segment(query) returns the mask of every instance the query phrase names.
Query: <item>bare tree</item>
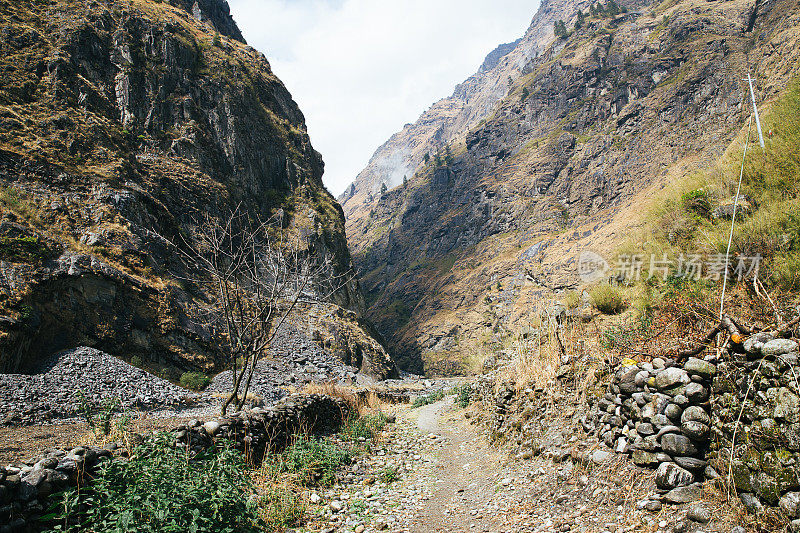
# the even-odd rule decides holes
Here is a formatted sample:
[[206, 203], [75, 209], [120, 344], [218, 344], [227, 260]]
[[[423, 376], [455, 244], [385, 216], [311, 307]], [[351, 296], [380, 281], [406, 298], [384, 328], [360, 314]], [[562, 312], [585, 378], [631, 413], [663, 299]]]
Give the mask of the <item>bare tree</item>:
[[244, 406], [257, 363], [268, 351], [277, 333], [301, 301], [324, 301], [345, 284], [348, 274], [336, 274], [329, 257], [317, 258], [299, 237], [282, 228], [282, 212], [265, 221], [255, 220], [239, 206], [227, 217], [220, 219], [207, 215], [199, 222], [194, 242], [186, 242], [189, 251], [183, 251], [197, 277], [193, 281], [205, 286], [212, 297], [212, 320], [219, 327], [228, 367], [232, 373], [233, 388], [221, 408], [223, 416], [232, 404], [239, 410]]

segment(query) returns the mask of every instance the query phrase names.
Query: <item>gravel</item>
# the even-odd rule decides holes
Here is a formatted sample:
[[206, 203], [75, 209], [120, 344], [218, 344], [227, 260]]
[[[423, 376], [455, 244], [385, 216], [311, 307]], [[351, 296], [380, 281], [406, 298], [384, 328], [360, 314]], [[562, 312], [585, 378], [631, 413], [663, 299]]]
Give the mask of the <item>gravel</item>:
[[205, 395], [189, 391], [94, 348], [80, 347], [52, 355], [35, 374], [0, 374], [0, 423], [8, 425], [37, 423], [54, 419], [75, 417], [80, 407], [78, 391], [82, 392], [90, 403], [98, 405], [108, 398], [118, 398], [121, 408], [148, 409], [194, 405], [210, 399]]

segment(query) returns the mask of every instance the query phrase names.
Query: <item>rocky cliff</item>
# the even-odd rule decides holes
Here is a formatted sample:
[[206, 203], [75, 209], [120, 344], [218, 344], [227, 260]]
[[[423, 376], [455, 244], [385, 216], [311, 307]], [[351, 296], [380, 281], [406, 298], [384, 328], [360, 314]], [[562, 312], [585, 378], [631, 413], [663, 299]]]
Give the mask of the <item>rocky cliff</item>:
[[[201, 215], [224, 216], [238, 206], [254, 215], [267, 216], [283, 209], [285, 230], [302, 237], [310, 255], [330, 258], [337, 275], [351, 270], [341, 209], [322, 184], [323, 161], [309, 142], [303, 115], [263, 55], [245, 44], [224, 0], [132, 0], [120, 2], [1, 2], [0, 154], [0, 371], [24, 370], [54, 351], [79, 345], [94, 346], [118, 356], [138, 356], [151, 363], [180, 368], [216, 369], [219, 362], [214, 329], [208, 321], [207, 295], [187, 276], [174, 243], [188, 242]], [[364, 364], [377, 376], [393, 373], [393, 365], [377, 342], [364, 342]], [[352, 311], [364, 306], [355, 280], [336, 293], [336, 303]]]
[[[626, 237], [639, 222], [646, 200], [665, 183], [701, 169], [717, 158], [740, 131], [751, 111], [746, 86], [740, 79], [752, 70], [759, 102], [771, 102], [797, 73], [798, 2], [790, 1], [733, 0], [722, 2], [681, 1], [664, 3], [620, 2], [621, 12], [602, 2], [588, 11], [589, 3], [543, 3], [524, 39], [491, 70], [494, 83], [481, 71], [455, 92], [462, 95], [467, 86], [479, 105], [471, 106], [455, 96], [442, 101], [383, 145], [343, 198], [349, 239], [366, 291], [372, 319], [408, 367], [445, 371], [458, 370], [464, 353], [473, 352], [500, 331], [523, 328], [534, 319], [556, 291], [577, 285], [577, 258], [584, 248], [602, 252]], [[373, 186], [381, 180], [394, 183], [395, 168], [401, 168], [410, 181], [380, 195]], [[554, 37], [552, 20], [564, 19], [570, 35]], [[589, 13], [581, 27], [575, 28], [577, 8]]]

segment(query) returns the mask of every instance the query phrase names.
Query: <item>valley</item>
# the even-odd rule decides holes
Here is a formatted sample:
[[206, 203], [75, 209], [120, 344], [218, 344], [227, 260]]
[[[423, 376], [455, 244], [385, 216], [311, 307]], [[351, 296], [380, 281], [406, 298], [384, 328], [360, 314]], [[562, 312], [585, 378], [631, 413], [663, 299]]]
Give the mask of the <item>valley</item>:
[[491, 50], [474, 74], [387, 140], [337, 199], [323, 182], [325, 162], [312, 144], [305, 116], [264, 53], [247, 44], [226, 0], [0, 1], [0, 533], [137, 531], [348, 533], [486, 532], [681, 533], [800, 532], [800, 51], [800, 3], [796, 0], [541, 0], [526, 31]]

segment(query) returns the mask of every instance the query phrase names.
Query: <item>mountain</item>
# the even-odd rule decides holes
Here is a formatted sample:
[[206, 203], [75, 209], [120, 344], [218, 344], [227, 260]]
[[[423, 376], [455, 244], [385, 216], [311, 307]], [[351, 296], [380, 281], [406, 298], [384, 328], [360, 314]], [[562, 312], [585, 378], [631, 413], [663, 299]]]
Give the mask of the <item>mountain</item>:
[[[322, 185], [323, 160], [310, 144], [302, 113], [261, 52], [247, 46], [224, 0], [140, 0], [72, 2], [56, 0], [49, 2], [0, 2], [3, 23], [0, 54], [0, 371], [26, 370], [56, 350], [87, 344], [127, 359], [139, 357], [148, 363], [181, 369], [218, 370], [220, 356], [207, 312], [208, 297], [187, 276], [175, 243], [187, 243], [204, 213], [222, 217], [238, 207], [251, 216], [268, 216], [283, 209], [285, 230], [302, 236], [311, 256], [330, 258], [335, 275], [352, 271], [341, 208]], [[344, 309], [330, 314], [330, 329], [311, 334], [342, 348], [346, 360], [381, 378], [396, 372], [384, 349], [357, 323], [364, 304], [355, 278], [335, 294], [335, 303]]]
[[[543, 2], [524, 37], [488, 71], [483, 69], [457, 88], [453, 96], [439, 102], [383, 145], [342, 198], [351, 250], [367, 296], [368, 314], [406, 368], [444, 373], [463, 371], [469, 360], [504, 331], [519, 331], [534, 324], [560, 291], [578, 286], [577, 262], [582, 251], [609, 252], [641, 224], [650, 198], [664, 185], [711, 166], [739, 133], [752, 111], [745, 77], [750, 70], [755, 79], [758, 102], [772, 102], [798, 73], [799, 2], [748, 0], [712, 1], [680, 0], [671, 2]], [[564, 20], [568, 35], [556, 39], [552, 29], [556, 20]], [[395, 184], [400, 173], [409, 181], [380, 194], [380, 183]]]

